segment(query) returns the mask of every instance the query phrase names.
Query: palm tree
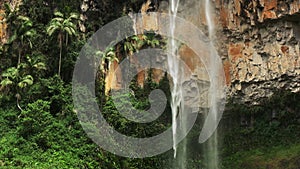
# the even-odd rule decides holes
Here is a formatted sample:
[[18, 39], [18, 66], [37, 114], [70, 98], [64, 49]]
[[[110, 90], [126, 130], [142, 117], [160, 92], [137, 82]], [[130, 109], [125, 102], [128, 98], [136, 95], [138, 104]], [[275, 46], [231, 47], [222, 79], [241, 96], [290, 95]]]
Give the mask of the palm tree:
[[19, 102], [21, 99], [20, 90], [29, 86], [33, 84], [33, 77], [30, 75], [26, 74], [22, 75], [22, 74], [20, 71], [22, 64], [20, 64], [17, 68], [15, 67], [8, 68], [5, 72], [1, 73], [3, 78], [0, 84], [2, 87], [6, 87], [10, 86], [16, 90], [16, 95], [15, 95], [17, 103], [17, 107], [22, 111], [22, 109], [19, 103]]
[[50, 22], [50, 23], [46, 30], [49, 36], [50, 36], [54, 35], [52, 34], [56, 32], [58, 33], [57, 39], [58, 37], [60, 52], [59, 57], [58, 74], [60, 77], [61, 67], [62, 53], [63, 43], [64, 39], [67, 46], [68, 42], [68, 36], [75, 36], [79, 35], [77, 34], [76, 25], [72, 22], [75, 20], [77, 20], [79, 15], [76, 13], [70, 13], [70, 16], [66, 18], [65, 17], [61, 12], [56, 12], [54, 13], [55, 17]]
[[[18, 28], [14, 31], [12, 36], [9, 38], [8, 43], [8, 44], [12, 44], [13, 42], [17, 42], [18, 52], [18, 66], [21, 62], [22, 49], [24, 49], [25, 44], [29, 43], [28, 44], [31, 49], [33, 45], [32, 44], [31, 38], [35, 36], [36, 34], [36, 32], [34, 28], [33, 27], [33, 23], [28, 17], [24, 16], [18, 16], [16, 21], [16, 25], [18, 25]], [[27, 43], [24, 42], [26, 41]]]
[[[18, 66], [21, 62], [22, 49], [24, 49], [26, 44], [28, 43], [30, 48], [32, 48], [32, 43], [31, 38], [35, 36], [36, 35], [36, 31], [33, 27], [33, 22], [26, 16], [18, 15], [18, 9], [13, 10], [9, 4], [4, 4], [5, 10], [5, 21], [10, 29], [11, 34], [10, 37], [7, 42], [8, 45], [11, 45], [16, 47], [18, 52]], [[24, 42], [26, 41], [27, 43]]]
[[22, 90], [32, 85], [33, 85], [34, 80], [33, 75], [29, 74], [32, 72], [37, 72], [42, 73], [42, 71], [46, 70], [46, 66], [43, 62], [38, 59], [39, 56], [29, 56], [29, 55], [25, 58], [27, 58], [27, 63], [25, 62], [20, 64], [16, 67], [11, 67], [5, 70], [1, 75], [2, 79], [3, 78], [0, 82], [0, 87], [5, 88], [6, 88], [8, 92], [12, 89], [16, 94], [17, 107], [22, 111], [22, 109], [19, 103], [21, 99]]

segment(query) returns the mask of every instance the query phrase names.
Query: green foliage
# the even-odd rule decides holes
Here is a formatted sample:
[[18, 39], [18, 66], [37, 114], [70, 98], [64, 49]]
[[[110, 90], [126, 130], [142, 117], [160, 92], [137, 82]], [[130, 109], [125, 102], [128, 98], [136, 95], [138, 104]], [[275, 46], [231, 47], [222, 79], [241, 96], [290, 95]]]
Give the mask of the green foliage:
[[130, 55], [144, 48], [150, 47], [154, 48], [157, 47], [161, 47], [165, 45], [165, 44], [160, 36], [154, 33], [147, 33], [145, 34], [132, 36], [125, 39], [123, 47], [124, 48], [123, 50]]
[[[74, 64], [82, 47], [86, 42], [85, 37], [89, 37], [103, 25], [132, 11], [137, 12], [144, 1], [138, 0], [133, 0], [118, 2], [105, 0], [99, 1], [95, 4], [99, 10], [88, 9], [85, 13], [89, 21], [84, 23], [87, 29], [85, 33], [79, 32], [77, 25], [80, 15], [72, 11], [78, 11], [83, 0], [23, 0], [21, 6], [14, 9], [9, 4], [4, 4], [5, 12], [5, 19], [10, 37], [7, 43], [0, 47], [0, 86], [0, 168], [93, 168], [116, 169], [150, 169], [173, 168], [170, 164], [174, 163], [172, 150], [156, 157], [141, 159], [132, 159], [120, 157], [105, 151], [100, 148], [88, 138], [77, 118], [76, 112], [73, 108], [71, 82]], [[232, 121], [235, 125], [225, 132], [222, 155], [226, 157], [224, 165], [228, 168], [236, 168], [233, 164], [252, 165], [244, 162], [234, 163], [241, 156], [252, 154], [259, 156], [266, 152], [275, 156], [273, 152], [267, 150], [277, 146], [281, 149], [299, 144], [299, 95], [288, 93], [280, 93], [261, 106], [254, 107], [235, 105], [228, 114], [234, 115]], [[119, 131], [127, 135], [138, 137], [146, 137], [159, 134], [171, 125], [171, 110], [169, 100], [164, 113], [156, 120], [148, 124], [138, 124], [124, 118], [116, 108], [116, 104], [120, 105], [122, 111], [129, 111], [127, 105], [132, 104], [136, 109], [146, 110], [150, 107], [149, 94], [154, 89], [162, 89], [170, 100], [170, 90], [167, 74], [158, 85], [151, 80], [152, 74], [150, 69], [143, 89], [139, 87], [135, 78], [130, 85], [132, 93], [118, 96], [119, 102], [114, 103], [110, 96], [105, 96], [105, 74], [109, 65], [113, 62], [118, 62], [134, 53], [147, 48], [165, 48], [166, 43], [164, 38], [152, 32], [144, 34], [128, 37], [113, 47], [109, 47], [104, 51], [99, 51], [93, 54], [102, 55], [102, 62], [108, 66], [97, 73], [97, 86], [95, 90], [100, 107], [107, 121]], [[197, 137], [201, 122], [197, 121], [198, 129], [188, 136], [192, 141], [188, 151], [193, 157], [188, 160], [190, 168], [199, 168], [203, 151], [198, 143], [192, 139]], [[255, 120], [248, 126], [239, 126], [239, 119], [243, 115], [248, 121]], [[286, 155], [300, 156], [296, 153], [286, 153], [280, 150], [279, 152]], [[270, 115], [276, 109], [276, 118], [272, 119]], [[18, 111], [15, 105], [15, 96], [17, 100]], [[244, 157], [245, 161], [254, 157]], [[294, 164], [294, 159], [286, 159]], [[131, 98], [127, 101], [125, 97]], [[19, 104], [23, 105], [21, 110]], [[278, 158], [279, 161], [285, 158]]]
[[54, 14], [55, 17], [50, 21], [49, 25], [46, 30], [47, 34], [50, 36], [51, 36], [55, 33], [53, 32], [58, 32], [58, 36], [57, 36], [59, 43], [59, 49], [60, 47], [59, 57], [58, 74], [60, 77], [61, 68], [62, 54], [63, 42], [65, 39], [65, 45], [68, 45], [68, 36], [77, 36], [77, 28], [75, 24], [73, 22], [79, 18], [79, 15], [76, 13], [70, 13], [68, 17], [64, 17], [66, 16], [62, 13], [57, 11]]
[[225, 157], [225, 159], [223, 163], [222, 164], [222, 168], [227, 169], [235, 168], [238, 169], [254, 169], [252, 168], [262, 169], [269, 168], [280, 169], [284, 168], [285, 169], [295, 169], [299, 167], [299, 163], [298, 162], [300, 159], [300, 144], [292, 144], [294, 145], [284, 146], [279, 146], [268, 148], [269, 149], [263, 148], [258, 148], [247, 151], [239, 152], [229, 157]]
[[114, 47], [113, 47], [110, 46], [106, 48], [105, 51], [96, 51], [95, 55], [101, 57], [101, 61], [100, 70], [102, 71], [104, 70], [105, 72], [103, 65], [105, 65], [106, 63], [107, 68], [105, 69], [109, 69], [108, 68], [112, 62], [117, 61], [115, 62], [119, 62], [119, 59], [117, 58], [116, 51]]
[[31, 104], [28, 104], [26, 110], [22, 111], [21, 116], [20, 114], [19, 119], [17, 125], [19, 126], [17, 130], [20, 136], [24, 138], [26, 138], [34, 136], [34, 135], [42, 133], [46, 128], [48, 126], [52, 123], [53, 120], [50, 113], [49, 112], [50, 107], [50, 103], [46, 101], [41, 100], [37, 100], [37, 101]]
[[[225, 168], [230, 168], [238, 166], [236, 162], [247, 163], [246, 161], [250, 161], [250, 154], [253, 154], [253, 150], [257, 149], [265, 153], [261, 156], [266, 156], [269, 149], [273, 149], [273, 147], [288, 147], [291, 145], [300, 144], [299, 140], [300, 136], [300, 122], [300, 113], [299, 115], [300, 108], [299, 104], [300, 96], [299, 94], [283, 91], [279, 91], [272, 97], [264, 101], [262, 105], [258, 106], [249, 106], [233, 104], [230, 113], [233, 119], [237, 118], [234, 123], [238, 125], [231, 125], [227, 131], [225, 131], [223, 150], [224, 164]], [[248, 126], [243, 125], [239, 125], [241, 116], [245, 116], [247, 121], [249, 121]], [[250, 119], [253, 119], [252, 125], [250, 125]], [[246, 157], [241, 158], [240, 155], [245, 155]], [[255, 155], [259, 159], [259, 155]], [[241, 164], [240, 168], [243, 168]]]
[[[120, 112], [126, 111], [129, 112], [131, 111], [131, 105], [138, 110], [148, 110], [150, 107], [150, 102], [148, 97], [151, 91], [159, 88], [159, 85], [152, 82], [148, 82], [149, 87], [144, 88], [140, 88], [132, 84], [132, 88], [135, 90], [131, 93], [119, 94], [115, 94], [113, 99], [109, 97], [103, 109], [103, 114], [108, 123], [115, 127], [119, 132], [124, 133], [131, 136], [138, 137], [148, 137], [156, 135], [162, 132], [168, 128], [171, 124], [171, 112], [168, 105], [163, 114], [159, 118], [154, 121], [150, 123], [145, 124], [132, 122], [121, 115]], [[118, 107], [119, 109], [115, 108]]]
[[61, 33], [65, 33], [71, 36], [75, 36], [77, 35], [76, 30], [76, 26], [73, 22], [73, 20], [77, 20], [79, 16], [78, 15], [77, 13], [70, 13], [70, 14], [66, 19], [63, 13], [57, 11], [57, 12], [54, 13], [54, 17], [55, 16], [51, 21], [48, 27], [47, 28], [47, 32], [49, 36], [52, 36], [53, 33], [57, 31], [57, 32]]
[[19, 70], [21, 69], [20, 66], [17, 68], [13, 67], [9, 68], [4, 72], [3, 71], [2, 76], [4, 79], [0, 82], [1, 86], [5, 87], [14, 85], [21, 89], [22, 89], [33, 84], [33, 77], [30, 75], [22, 74], [24, 73]]
[[[8, 14], [7, 13], [6, 19], [8, 23], [9, 21], [9, 28], [10, 37], [7, 41], [7, 44], [11, 50], [13, 50], [17, 51], [18, 60], [17, 65], [21, 64], [22, 56], [26, 50], [27, 47], [31, 49], [33, 48], [33, 44], [32, 41], [36, 35], [37, 33], [35, 29], [34, 28], [32, 20], [28, 17], [27, 16], [19, 15], [14, 14], [13, 16], [15, 16], [14, 20], [10, 20], [12, 19], [10, 15]], [[8, 11], [8, 13], [11, 13], [11, 11]]]
[[16, 25], [14, 26], [18, 26], [18, 29], [15, 30], [8, 41], [8, 44], [10, 44], [16, 40], [19, 39], [19, 40], [22, 46], [24, 44], [25, 40], [29, 43], [29, 47], [32, 48], [33, 44], [32, 46], [31, 36], [32, 37], [36, 34], [36, 30], [33, 27], [33, 22], [28, 17], [24, 16], [18, 16], [14, 24]]

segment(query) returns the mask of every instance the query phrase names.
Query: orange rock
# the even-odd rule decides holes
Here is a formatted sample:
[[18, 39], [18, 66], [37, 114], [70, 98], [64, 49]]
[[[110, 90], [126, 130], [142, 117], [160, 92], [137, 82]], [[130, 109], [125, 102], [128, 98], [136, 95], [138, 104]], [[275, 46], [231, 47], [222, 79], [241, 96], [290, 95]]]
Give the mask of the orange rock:
[[152, 69], [153, 78], [152, 76], [153, 79], [152, 79], [155, 83], [159, 83], [161, 79], [162, 79], [164, 75], [164, 71], [160, 69]]
[[144, 70], [140, 71], [137, 75], [137, 84], [141, 87], [145, 86], [144, 85], [144, 82], [146, 77], [145, 76], [145, 71]]
[[227, 87], [228, 86], [230, 86], [231, 82], [231, 72], [230, 74], [231, 68], [231, 63], [227, 60], [223, 62], [225, 77]]
[[242, 52], [244, 47], [243, 44], [230, 44], [229, 46], [228, 53], [231, 61], [232, 60], [234, 63], [238, 58], [242, 58]]
[[281, 51], [285, 54], [289, 52], [289, 47], [284, 45], [282, 46], [281, 47]]
[[148, 9], [150, 8], [151, 0], [146, 0], [148, 1], [144, 3], [141, 8], [141, 13], [143, 14], [147, 13]]
[[4, 19], [3, 15], [5, 14], [5, 11], [1, 9], [0, 10], [0, 37], [1, 41], [0, 43], [5, 43], [6, 37], [6, 32], [7, 26], [5, 22], [4, 23]]
[[279, 0], [265, 0], [264, 3], [264, 9], [265, 11], [274, 10], [272, 9], [276, 10], [277, 8], [277, 4], [278, 6], [277, 1]]
[[110, 66], [105, 78], [105, 93], [108, 94], [108, 92], [112, 89], [120, 89], [122, 85], [121, 86], [122, 80], [122, 74], [121, 69], [116, 69], [118, 68], [118, 64], [115, 60]]
[[237, 12], [238, 16], [240, 16], [241, 12], [241, 7], [240, 0], [234, 0], [235, 9]]
[[185, 45], [184, 45], [180, 48], [179, 53], [180, 56], [182, 61], [188, 66], [191, 71], [194, 71], [196, 66], [197, 66], [197, 63], [200, 62], [199, 59], [197, 60], [198, 57], [194, 51]]
[[228, 25], [229, 20], [228, 19], [228, 12], [226, 8], [222, 7], [221, 6], [220, 13], [220, 21], [223, 27], [227, 27]]
[[275, 12], [271, 10], [272, 11], [264, 11], [263, 14], [263, 19], [276, 19], [277, 17], [276, 13]]
[[290, 7], [289, 14], [291, 14], [291, 15], [296, 13], [299, 12], [300, 7], [300, 3], [298, 1], [294, 1], [294, 2], [290, 4], [289, 9]]

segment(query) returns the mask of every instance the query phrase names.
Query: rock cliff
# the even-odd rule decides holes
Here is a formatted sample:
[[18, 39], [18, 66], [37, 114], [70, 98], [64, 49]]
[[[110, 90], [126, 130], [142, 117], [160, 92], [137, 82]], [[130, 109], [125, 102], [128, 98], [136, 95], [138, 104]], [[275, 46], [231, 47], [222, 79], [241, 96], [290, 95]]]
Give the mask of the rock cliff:
[[271, 96], [275, 89], [283, 89], [290, 90], [294, 92], [299, 92], [300, 88], [300, 55], [299, 51], [300, 33], [300, 17], [299, 13], [300, 5], [300, 1], [296, 0], [287, 0], [283, 1], [271, 0], [252, 0], [248, 1], [236, 0], [232, 1], [216, 0], [215, 5], [217, 13], [216, 15], [219, 25], [218, 36], [225, 42], [219, 50], [224, 60], [224, 68], [230, 82], [230, 95], [235, 96], [246, 102], [254, 104], [258, 103], [259, 98]]
[[[228, 96], [234, 98], [238, 101], [251, 104], [259, 104], [260, 98], [271, 96], [275, 90], [280, 89], [289, 90], [293, 92], [300, 92], [300, 50], [299, 46], [300, 38], [300, 1], [292, 0], [279, 1], [275, 0], [251, 0], [247, 1], [237, 0], [230, 1], [226, 0], [216, 0], [211, 4], [214, 8], [214, 21], [216, 25], [216, 30], [214, 42], [219, 54], [222, 59], [228, 88]], [[178, 15], [183, 18], [190, 21], [205, 32], [207, 28], [205, 16], [204, 1], [187, 1], [181, 0]], [[179, 51], [182, 60], [186, 61], [186, 63], [193, 71], [197, 67], [201, 66], [201, 61], [195, 61], [193, 51], [186, 46], [182, 46]], [[168, 1], [161, 1], [159, 12], [165, 12], [168, 8]], [[109, 84], [113, 86], [106, 86], [109, 88], [115, 86], [111, 83]]]
[[[214, 43], [222, 60], [228, 88], [228, 96], [243, 102], [253, 104], [259, 104], [260, 98], [271, 96], [276, 89], [283, 89], [295, 92], [300, 92], [300, 50], [299, 46], [300, 38], [300, 0], [249, 0], [245, 1], [241, 0], [212, 0], [216, 29]], [[181, 0], [179, 5], [178, 16], [190, 21], [197, 26], [205, 33], [207, 29], [205, 15], [204, 0]], [[183, 45], [179, 50], [182, 60], [197, 74], [205, 81], [208, 77], [202, 72], [203, 68], [201, 61], [196, 59], [195, 53], [188, 47]], [[118, 89], [122, 80], [122, 73], [117, 73], [117, 77], [114, 78], [111, 76], [118, 65], [115, 61], [110, 67], [106, 81], [106, 90], [114, 89]], [[6, 28], [7, 27], [2, 16], [4, 13], [3, 4], [9, 1], [14, 9], [20, 2], [20, 0], [6, 1], [0, 2], [0, 36], [2, 45], [6, 41], [7, 37]], [[85, 13], [89, 9], [94, 10], [94, 0], [83, 0], [81, 8], [81, 18], [80, 31], [85, 32], [84, 22], [88, 22]], [[164, 12], [168, 12], [168, 1], [164, 0], [160, 0], [157, 11]], [[138, 76], [138, 82], [142, 87], [147, 75], [147, 71], [142, 71]], [[162, 71], [155, 70], [153, 73], [156, 77], [155, 81], [159, 81], [162, 76]], [[147, 12], [150, 5], [146, 3], [140, 7], [142, 12]]]

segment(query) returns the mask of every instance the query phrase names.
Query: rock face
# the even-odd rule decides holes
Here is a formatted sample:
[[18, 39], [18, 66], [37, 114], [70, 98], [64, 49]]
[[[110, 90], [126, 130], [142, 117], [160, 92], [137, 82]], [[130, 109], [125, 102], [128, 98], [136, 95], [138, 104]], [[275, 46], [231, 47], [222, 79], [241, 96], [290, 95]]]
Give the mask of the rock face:
[[0, 2], [0, 39], [1, 39], [0, 43], [3, 44], [6, 42], [7, 38], [7, 33], [6, 28], [7, 30], [7, 24], [5, 22], [5, 12], [4, 3], [7, 3], [5, 2]]
[[[228, 93], [229, 97], [237, 98], [236, 100], [251, 104], [259, 104], [260, 98], [271, 96], [276, 89], [281, 89], [290, 90], [294, 92], [300, 92], [300, 50], [299, 46], [300, 38], [300, 1], [292, 0], [279, 1], [277, 0], [251, 0], [247, 1], [237, 0], [230, 1], [220, 0], [215, 0], [212, 4], [216, 32], [215, 34], [214, 43], [222, 60], [228, 88]], [[204, 32], [207, 32], [207, 25], [205, 17], [205, 4], [204, 0], [196, 1], [197, 0], [187, 1], [182, 0], [179, 6], [178, 16], [183, 18], [191, 22]], [[194, 60], [195, 53], [184, 45], [179, 50], [181, 59], [185, 61], [189, 68], [193, 70], [197, 70], [203, 68], [201, 61]], [[160, 12], [167, 12], [168, 1], [161, 1], [161, 5]], [[207, 80], [208, 78], [205, 71], [194, 71], [202, 77], [198, 80]], [[144, 80], [139, 79], [140, 83]], [[114, 86], [106, 86], [110, 88]], [[147, 78], [143, 75], [142, 78]]]
[[[229, 97], [233, 97], [242, 102], [253, 104], [259, 104], [260, 98], [271, 96], [275, 89], [284, 89], [296, 92], [300, 91], [300, 10], [300, 0], [234, 0], [212, 0], [213, 21], [215, 24], [215, 32], [214, 43], [222, 60], [228, 88], [228, 93]], [[205, 0], [181, 0], [178, 11], [178, 16], [183, 18], [191, 22], [204, 32], [207, 32], [207, 24], [205, 14]], [[197, 76], [199, 81], [208, 81], [209, 78], [205, 70], [203, 65], [196, 55], [188, 46], [183, 45], [179, 50], [180, 57]], [[7, 27], [4, 17], [4, 3], [9, 3], [14, 11], [17, 9], [22, 0], [4, 0], [0, 2], [0, 39], [2, 44], [6, 42], [8, 36], [6, 31]], [[106, 82], [106, 90], [121, 88], [122, 78], [122, 73], [118, 72], [113, 76], [119, 63], [113, 62], [107, 73]], [[85, 13], [88, 9], [95, 10], [94, 0], [83, 0], [81, 7], [81, 19], [82, 23], [80, 28], [82, 32], [85, 32], [84, 22], [87, 20]], [[143, 21], [143, 27], [146, 24], [147, 29], [158, 29], [156, 24], [150, 19], [151, 23], [147, 21], [147, 13], [151, 5], [152, 1], [148, 0], [141, 8], [141, 12], [144, 16]], [[160, 0], [159, 5], [158, 12], [168, 12], [168, 0]], [[147, 71], [142, 70], [137, 76], [138, 83], [142, 86], [147, 76]], [[153, 73], [155, 82], [158, 82], [163, 76], [163, 72], [154, 69]]]
[[228, 52], [218, 49], [224, 59], [224, 68], [230, 72], [230, 83], [228, 84], [230, 88], [230, 95], [238, 98], [245, 102], [256, 104], [261, 97], [267, 97], [273, 94], [274, 88], [290, 90], [294, 92], [299, 92], [300, 88], [300, 55], [299, 51], [300, 31], [299, 19], [300, 1], [288, 0], [284, 1], [270, 0], [257, 0], [243, 1], [239, 0], [229, 1], [216, 0], [215, 5], [218, 15], [216, 16], [219, 24], [217, 36], [221, 36], [225, 43], [220, 47]]
[[3, 22], [1, 21], [4, 21], [4, 17], [2, 16], [6, 13], [5, 12], [3, 9], [0, 9], [0, 34], [1, 44], [5, 43], [6, 39], [7, 39], [6, 36], [7, 38], [6, 31], [7, 25]]
[[5, 7], [4, 7], [6, 3], [8, 4], [13, 12], [17, 12], [19, 10], [18, 8], [20, 4], [21, 6], [22, 0], [3, 0], [1, 1], [0, 2], [0, 43], [1, 45], [7, 42], [9, 36], [7, 32], [7, 25], [5, 19]]

